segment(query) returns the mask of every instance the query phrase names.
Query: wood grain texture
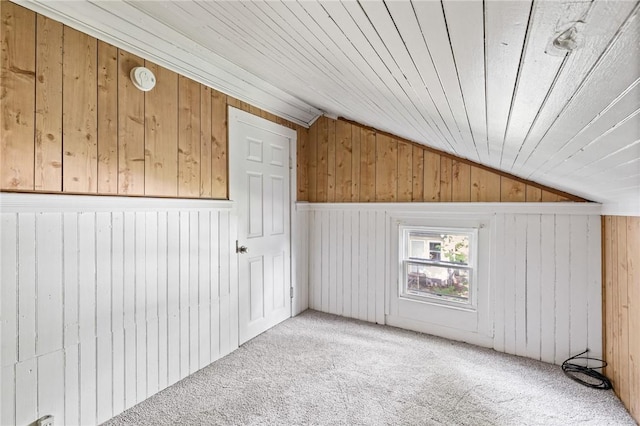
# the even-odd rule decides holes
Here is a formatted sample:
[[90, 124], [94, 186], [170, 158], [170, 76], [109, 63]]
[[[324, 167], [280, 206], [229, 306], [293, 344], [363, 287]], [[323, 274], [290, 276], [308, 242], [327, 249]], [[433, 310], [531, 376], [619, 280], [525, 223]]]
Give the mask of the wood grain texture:
[[471, 202], [471, 175], [470, 166], [467, 164], [453, 159], [452, 166], [452, 197], [451, 201], [458, 202]]
[[2, 47], [1, 55], [0, 110], [0, 126], [2, 133], [0, 144], [1, 165], [0, 170], [1, 188], [15, 190], [34, 190], [34, 144], [24, 142], [33, 140], [35, 131], [34, 114], [35, 110], [36, 64], [36, 14], [28, 10], [9, 2], [3, 2], [0, 32]]
[[640, 217], [604, 216], [602, 223], [603, 295], [604, 316], [603, 320], [604, 342], [604, 357], [609, 364], [604, 373], [613, 381], [615, 391], [636, 421], [640, 420], [640, 366], [638, 362], [640, 358], [640, 339], [637, 332], [637, 325], [640, 318], [640, 275], [639, 271], [640, 257]]
[[211, 89], [201, 84], [200, 89], [200, 191], [199, 196], [202, 198], [211, 198], [212, 190], [212, 114], [211, 110], [212, 106], [212, 102]]
[[452, 159], [449, 157], [441, 156], [440, 161], [440, 202], [448, 202], [452, 201], [452, 190], [453, 186], [452, 181]]
[[309, 133], [307, 129], [299, 128], [297, 131], [297, 156], [296, 160], [297, 174], [297, 201], [309, 201], [308, 190], [309, 185], [308, 182], [308, 172], [309, 168], [308, 155], [309, 148], [308, 147], [308, 141]]
[[416, 146], [413, 146], [412, 165], [412, 196], [411, 201], [415, 201], [419, 202], [424, 200], [424, 150]]
[[316, 159], [317, 163], [316, 194], [316, 202], [328, 202], [328, 196], [329, 172], [328, 166], [329, 162], [329, 140], [328, 119], [325, 117], [321, 117], [315, 122], [318, 126], [317, 139], [317, 155]]
[[178, 84], [178, 161], [178, 194], [182, 197], [198, 197], [200, 185], [200, 85], [196, 82], [179, 75]]
[[478, 167], [471, 167], [471, 183], [472, 187], [471, 192], [471, 200], [481, 202], [500, 202], [500, 176], [489, 171]]
[[118, 193], [129, 195], [144, 195], [145, 159], [144, 146], [145, 119], [144, 108], [144, 93], [133, 86], [129, 76], [132, 68], [144, 65], [144, 60], [134, 55], [120, 50], [118, 60]]
[[362, 202], [376, 201], [376, 133], [367, 129], [362, 129], [361, 135], [360, 164], [360, 192], [359, 201]]
[[437, 154], [428, 151], [424, 151], [424, 182], [423, 186], [424, 190], [424, 201], [429, 202], [440, 202], [440, 187], [441, 181], [440, 174], [441, 156]]
[[212, 197], [217, 198], [224, 199], [228, 197], [228, 168], [227, 111], [227, 96], [215, 90], [211, 90], [212, 100], [212, 161], [211, 165], [212, 171]]
[[327, 120], [327, 193], [326, 197], [328, 202], [336, 202], [336, 120]]
[[409, 144], [400, 140], [397, 145], [398, 155], [398, 163], [397, 168], [398, 172], [397, 183], [397, 201], [402, 202], [412, 201], [413, 195], [413, 147]]
[[97, 86], [98, 120], [97, 126], [98, 136], [98, 194], [117, 194], [118, 190], [118, 48], [98, 40], [98, 77]]
[[36, 96], [35, 135], [35, 164], [34, 189], [46, 191], [61, 191], [62, 187], [62, 84], [63, 72], [62, 68], [63, 30], [63, 25], [38, 14], [36, 34], [37, 39], [36, 54], [36, 85], [35, 92]]
[[[327, 117], [321, 117], [310, 127], [307, 160], [309, 201], [320, 202], [347, 201], [346, 188], [351, 185], [351, 201], [450, 202], [501, 202], [580, 201], [577, 197], [479, 165], [468, 160], [455, 157], [365, 126], [345, 119], [334, 120]], [[351, 128], [351, 151], [343, 143], [348, 136], [347, 127]], [[335, 152], [334, 150], [332, 124], [335, 124], [336, 133]], [[349, 155], [351, 159], [351, 175], [346, 171]], [[334, 184], [336, 195], [332, 194]], [[298, 174], [301, 169], [299, 161]]]
[[178, 74], [152, 63], [147, 62], [146, 66], [156, 75], [156, 85], [152, 91], [146, 93], [145, 98], [145, 195], [154, 196], [170, 196], [174, 197], [178, 195], [177, 167], [178, 163]]
[[501, 192], [500, 201], [505, 202], [526, 202], [526, 185], [519, 181], [502, 176], [501, 179]]
[[362, 132], [359, 126], [352, 125], [351, 128], [352, 156], [352, 172], [351, 181], [352, 179], [351, 198], [351, 202], [358, 202], [360, 198], [360, 186], [361, 188], [360, 173], [361, 161], [360, 161], [362, 142]]
[[97, 193], [97, 93], [97, 40], [68, 27], [64, 27], [63, 92], [63, 130], [64, 134], [63, 145], [64, 155], [63, 190], [71, 192]]
[[375, 181], [375, 201], [390, 202], [397, 201], [398, 182], [398, 144], [397, 140], [382, 134], [376, 134]]
[[336, 121], [336, 140], [335, 171], [335, 202], [350, 202], [352, 199], [352, 159], [353, 155], [352, 138], [352, 124], [342, 121]]

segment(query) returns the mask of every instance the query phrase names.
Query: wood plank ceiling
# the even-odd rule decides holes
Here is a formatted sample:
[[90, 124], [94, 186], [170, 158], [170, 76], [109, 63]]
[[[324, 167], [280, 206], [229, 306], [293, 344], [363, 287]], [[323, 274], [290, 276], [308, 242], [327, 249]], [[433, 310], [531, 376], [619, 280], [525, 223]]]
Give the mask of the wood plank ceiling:
[[[258, 106], [308, 124], [319, 111], [349, 119], [593, 200], [640, 210], [640, 3], [636, 1], [603, 0], [583, 1], [301, 1], [207, 1], [144, 1], [42, 2], [24, 0], [18, 3], [82, 29], [119, 45], [247, 100], [254, 91]], [[552, 42], [559, 37], [577, 46], [567, 51]]]

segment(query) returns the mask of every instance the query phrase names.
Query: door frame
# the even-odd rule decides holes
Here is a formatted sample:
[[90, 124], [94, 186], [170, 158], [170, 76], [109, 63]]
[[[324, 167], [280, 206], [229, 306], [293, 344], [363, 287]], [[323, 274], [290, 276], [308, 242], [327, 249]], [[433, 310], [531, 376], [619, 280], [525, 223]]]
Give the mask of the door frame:
[[[289, 191], [290, 200], [289, 207], [290, 219], [289, 223], [290, 229], [289, 248], [290, 256], [290, 287], [294, 293], [297, 287], [296, 276], [296, 255], [293, 249], [293, 240], [298, 234], [296, 215], [297, 185], [297, 131], [244, 111], [229, 105], [227, 112], [228, 134], [228, 165], [229, 187], [229, 200], [233, 202], [233, 214], [239, 219], [235, 194], [238, 188], [241, 176], [238, 172], [237, 162], [234, 166], [235, 159], [231, 154], [231, 145], [236, 138], [237, 125], [242, 122], [285, 137], [289, 139]], [[294, 298], [291, 298], [289, 317], [293, 316]], [[236, 289], [239, 285], [239, 274], [236, 274], [235, 281]], [[239, 314], [239, 292], [238, 294], [238, 316]], [[235, 238], [238, 239], [237, 228]], [[237, 259], [235, 268], [238, 269]]]

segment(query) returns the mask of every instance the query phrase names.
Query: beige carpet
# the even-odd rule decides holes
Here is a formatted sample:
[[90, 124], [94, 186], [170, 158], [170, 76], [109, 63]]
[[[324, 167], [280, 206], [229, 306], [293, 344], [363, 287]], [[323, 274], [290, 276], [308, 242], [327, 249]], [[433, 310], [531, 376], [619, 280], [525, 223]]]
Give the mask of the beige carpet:
[[113, 425], [298, 425], [302, 424], [347, 425], [634, 425], [635, 423], [612, 392], [590, 389], [572, 381], [556, 366], [426, 335], [342, 318], [307, 310], [301, 315], [286, 321], [249, 342], [233, 353], [127, 411], [106, 424]]

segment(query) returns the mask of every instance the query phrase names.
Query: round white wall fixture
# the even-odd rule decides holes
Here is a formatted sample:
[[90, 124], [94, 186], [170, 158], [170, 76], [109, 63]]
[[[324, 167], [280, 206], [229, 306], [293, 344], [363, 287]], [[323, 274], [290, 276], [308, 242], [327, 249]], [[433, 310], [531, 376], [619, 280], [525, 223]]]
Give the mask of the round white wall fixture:
[[149, 91], [154, 88], [156, 83], [156, 79], [152, 71], [147, 68], [143, 67], [136, 67], [131, 70], [130, 75], [132, 82], [137, 89], [144, 91]]

